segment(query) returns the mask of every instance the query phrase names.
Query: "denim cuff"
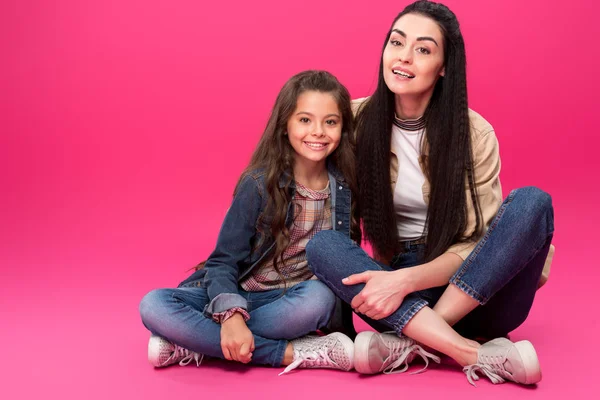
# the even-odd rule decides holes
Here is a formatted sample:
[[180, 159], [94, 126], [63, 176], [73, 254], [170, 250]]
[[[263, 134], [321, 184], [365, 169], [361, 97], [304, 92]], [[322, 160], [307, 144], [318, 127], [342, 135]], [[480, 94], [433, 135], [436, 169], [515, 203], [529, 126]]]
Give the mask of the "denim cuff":
[[212, 315], [225, 312], [232, 308], [238, 307], [247, 310], [247, 300], [242, 296], [236, 293], [221, 293], [214, 298], [206, 307], [204, 311], [205, 315], [212, 319]]
[[409, 307], [401, 316], [399, 320], [393, 324], [394, 329], [398, 335], [398, 336], [402, 336], [402, 332], [407, 323], [413, 318], [416, 313], [426, 306], [428, 306], [428, 302], [423, 299], [418, 299], [411, 305]]
[[450, 283], [453, 284], [470, 297], [477, 301], [481, 305], [485, 305], [489, 299], [485, 297], [479, 293], [465, 282], [458, 278], [455, 273], [455, 276], [451, 278]]
[[221, 324], [230, 318], [236, 313], [237, 313], [241, 314], [245, 322], [247, 322], [250, 318], [250, 317], [249, 313], [244, 309], [239, 307], [235, 307], [221, 313], [213, 313], [212, 318], [217, 323]]

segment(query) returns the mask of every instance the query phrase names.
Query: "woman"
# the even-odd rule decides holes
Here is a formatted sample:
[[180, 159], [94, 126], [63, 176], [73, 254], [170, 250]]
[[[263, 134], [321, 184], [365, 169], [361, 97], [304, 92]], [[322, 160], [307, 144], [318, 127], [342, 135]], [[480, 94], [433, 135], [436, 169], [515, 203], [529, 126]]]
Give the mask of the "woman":
[[439, 362], [439, 358], [423, 349], [424, 345], [452, 357], [463, 367], [470, 383], [479, 378], [477, 372], [498, 384], [507, 379], [521, 384], [534, 384], [542, 378], [536, 351], [528, 340], [514, 343], [504, 337], [524, 321], [531, 307], [536, 289], [547, 279], [553, 230], [553, 211], [550, 195], [532, 187], [515, 190], [503, 201], [499, 178], [500, 162], [497, 140], [492, 126], [482, 117], [468, 108], [464, 43], [456, 16], [444, 5], [418, 0], [397, 15], [386, 38], [380, 65], [377, 90], [370, 98], [356, 101], [359, 201], [365, 236], [373, 246], [375, 261], [349, 239], [335, 232], [321, 232], [308, 244], [307, 257], [316, 275], [373, 327], [383, 333], [361, 332], [355, 340], [355, 369], [362, 373], [391, 372], [402, 365], [404, 371], [416, 355]]

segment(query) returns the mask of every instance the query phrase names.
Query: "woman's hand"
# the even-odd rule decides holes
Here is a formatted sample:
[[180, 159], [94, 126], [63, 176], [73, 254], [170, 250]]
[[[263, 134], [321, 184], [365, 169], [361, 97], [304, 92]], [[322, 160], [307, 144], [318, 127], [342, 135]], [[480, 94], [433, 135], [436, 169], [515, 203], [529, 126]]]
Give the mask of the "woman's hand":
[[372, 319], [377, 320], [384, 318], [390, 315], [399, 308], [405, 296], [414, 291], [412, 288], [414, 283], [412, 277], [411, 268], [407, 268], [394, 271], [368, 271], [358, 274], [351, 275], [341, 281], [347, 285], [354, 285], [360, 283], [365, 283], [365, 287], [353, 299], [351, 303], [352, 308], [357, 312], [367, 316]]
[[224, 357], [228, 360], [233, 360], [248, 364], [252, 357], [252, 353], [255, 349], [254, 340], [252, 333], [247, 326], [242, 315], [240, 313], [236, 313], [221, 324], [221, 346]]

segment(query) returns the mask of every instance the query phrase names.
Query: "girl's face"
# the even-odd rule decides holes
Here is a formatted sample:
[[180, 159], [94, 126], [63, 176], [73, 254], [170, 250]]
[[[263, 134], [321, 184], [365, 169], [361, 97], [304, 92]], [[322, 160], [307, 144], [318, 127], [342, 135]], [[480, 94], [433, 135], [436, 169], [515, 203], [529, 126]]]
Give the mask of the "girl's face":
[[342, 116], [335, 99], [330, 93], [311, 91], [305, 91], [298, 98], [296, 108], [287, 122], [287, 131], [290, 143], [295, 151], [295, 163], [301, 162], [308, 165], [315, 165], [324, 164], [326, 159], [339, 145], [342, 133]]
[[433, 19], [417, 14], [405, 14], [393, 26], [390, 38], [383, 52], [383, 75], [385, 83], [392, 92], [397, 95], [425, 97], [428, 95], [430, 98], [438, 78], [444, 75], [444, 50], [443, 35], [438, 25]]

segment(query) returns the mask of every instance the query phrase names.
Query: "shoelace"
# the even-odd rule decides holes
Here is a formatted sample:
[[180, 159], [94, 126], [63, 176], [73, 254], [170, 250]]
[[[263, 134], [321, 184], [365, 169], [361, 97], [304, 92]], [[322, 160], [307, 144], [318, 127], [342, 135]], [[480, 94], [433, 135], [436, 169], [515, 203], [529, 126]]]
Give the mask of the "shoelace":
[[179, 366], [185, 366], [189, 364], [194, 359], [198, 368], [203, 360], [204, 355], [194, 352], [179, 346], [173, 343], [174, 349], [172, 355], [164, 362], [167, 363], [171, 360], [175, 358], [183, 357], [179, 362]]
[[192, 360], [195, 360], [196, 362], [197, 367], [199, 367], [203, 360], [204, 355], [195, 352], [191, 352], [191, 353], [181, 360], [179, 363], [180, 366], [185, 366], [189, 364]]
[[463, 370], [467, 376], [468, 381], [474, 386], [476, 386], [474, 382], [480, 379], [477, 373], [479, 371], [485, 374], [490, 379], [493, 384], [496, 384], [505, 382], [505, 378], [510, 379], [510, 374], [504, 367], [505, 358], [500, 356], [489, 356], [487, 357], [483, 357], [482, 362], [463, 367]]
[[[420, 370], [410, 373], [413, 374], [421, 373], [426, 370], [429, 364], [429, 357], [435, 362], [439, 364], [441, 360], [439, 357], [424, 350], [420, 345], [416, 344], [409, 346], [402, 350], [402, 342], [396, 342], [392, 344], [391, 355], [400, 351], [402, 352], [396, 361], [387, 366], [384, 370], [384, 374], [402, 373], [406, 371], [409, 367], [408, 357], [413, 353], [421, 357], [425, 361], [425, 366]], [[404, 364], [403, 368], [399, 370], [394, 370], [400, 366]]]
[[294, 361], [285, 368], [279, 375], [280, 376], [289, 372], [297, 368], [301, 365], [309, 367], [321, 367], [325, 366], [338, 365], [328, 356], [328, 348], [325, 346], [312, 351], [308, 350], [294, 350]]

